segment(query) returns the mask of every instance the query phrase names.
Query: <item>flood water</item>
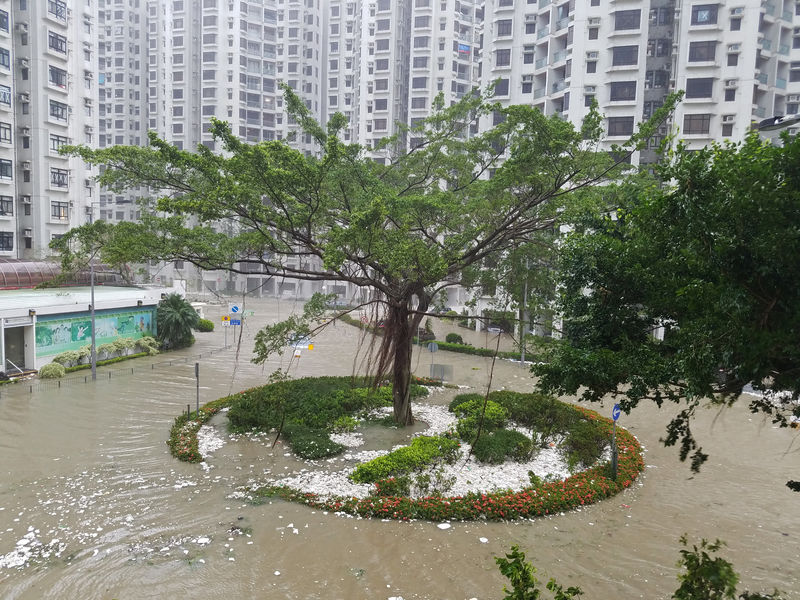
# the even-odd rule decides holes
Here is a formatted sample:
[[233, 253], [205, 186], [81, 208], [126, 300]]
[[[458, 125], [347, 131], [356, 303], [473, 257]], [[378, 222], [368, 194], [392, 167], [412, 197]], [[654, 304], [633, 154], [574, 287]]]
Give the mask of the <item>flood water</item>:
[[[583, 588], [589, 599], [666, 598], [677, 588], [678, 537], [724, 539], [728, 545], [723, 553], [742, 575], [742, 589], [783, 589], [789, 598], [800, 598], [800, 495], [785, 488], [785, 480], [800, 479], [800, 444], [795, 430], [778, 430], [739, 406], [721, 413], [702, 411], [693, 429], [711, 458], [697, 476], [678, 460], [676, 450], [658, 444], [670, 411], [644, 407], [620, 420], [646, 446], [647, 471], [632, 490], [579, 512], [519, 523], [454, 523], [445, 531], [428, 522], [400, 523], [342, 517], [279, 501], [252, 507], [230, 496], [238, 487], [265, 474], [293, 468], [292, 459], [269, 447], [270, 440], [240, 437], [214, 452], [207, 469], [173, 460], [165, 443], [173, 417], [195, 403], [194, 359], [200, 353], [201, 403], [260, 383], [282, 363], [276, 359], [264, 368], [250, 363], [251, 338], [260, 324], [287, 315], [295, 305], [287, 302], [263, 302], [247, 306], [257, 311], [245, 327], [242, 351], [207, 352], [223, 345], [223, 330], [197, 335], [198, 343], [190, 350], [115, 365], [111, 380], [101, 367], [97, 382], [42, 386], [21, 384], [0, 387], [0, 597], [8, 599], [291, 598], [499, 598], [504, 582], [493, 560], [517, 543], [542, 573]], [[315, 337], [315, 346], [290, 367], [293, 377], [352, 372], [359, 330], [340, 324]], [[488, 359], [439, 352], [433, 356], [423, 349], [415, 363], [418, 374], [427, 375], [430, 361], [453, 366], [454, 382], [485, 390], [491, 365]], [[492, 388], [532, 389], [532, 380], [519, 365], [498, 361]], [[207, 316], [218, 322], [222, 307], [208, 307]]]

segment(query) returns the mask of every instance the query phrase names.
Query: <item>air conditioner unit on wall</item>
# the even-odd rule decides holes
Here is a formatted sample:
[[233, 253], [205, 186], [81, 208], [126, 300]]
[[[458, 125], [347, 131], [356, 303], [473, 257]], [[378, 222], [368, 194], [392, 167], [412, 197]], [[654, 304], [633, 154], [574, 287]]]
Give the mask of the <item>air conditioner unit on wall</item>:
[[20, 199], [23, 204], [31, 204], [31, 196], [29, 195], [22, 195], [21, 194]]
[[742, 15], [744, 10], [743, 7], [736, 7], [731, 9], [731, 14], [734, 15]]
[[790, 102], [800, 102], [800, 94], [793, 94], [787, 96], [787, 101]]
[[27, 32], [28, 30], [28, 23], [24, 22], [18, 22], [16, 25], [17, 30], [21, 32]]
[[599, 55], [600, 54], [596, 51], [586, 52], [587, 59], [597, 59]]
[[24, 169], [30, 169], [31, 167], [31, 162], [29, 161], [21, 161], [21, 167]]
[[595, 93], [596, 89], [596, 86], [592, 85], [588, 85], [584, 87], [584, 92], [587, 93]]
[[734, 79], [730, 79], [732, 80], [726, 80], [725, 83], [725, 87], [728, 88], [736, 88], [738, 84], [738, 80]]
[[722, 118], [722, 122], [725, 123], [731, 123], [735, 121], [735, 115], [724, 115]]
[[588, 24], [592, 26], [597, 25], [599, 25], [601, 19], [598, 17], [588, 18]]

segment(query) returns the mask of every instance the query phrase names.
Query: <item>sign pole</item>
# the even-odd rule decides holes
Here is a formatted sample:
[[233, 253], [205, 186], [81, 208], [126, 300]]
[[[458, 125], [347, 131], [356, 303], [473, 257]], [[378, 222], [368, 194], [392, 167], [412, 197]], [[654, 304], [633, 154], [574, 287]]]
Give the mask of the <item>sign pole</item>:
[[195, 362], [195, 366], [196, 388], [196, 401], [197, 415], [199, 419], [199, 394], [200, 396], [199, 387], [199, 362]]
[[618, 454], [616, 442], [616, 422], [620, 415], [620, 408], [619, 404], [615, 404], [612, 410], [612, 416], [613, 420], [612, 427], [612, 454], [611, 458], [612, 474], [612, 478], [616, 483], [618, 472]]

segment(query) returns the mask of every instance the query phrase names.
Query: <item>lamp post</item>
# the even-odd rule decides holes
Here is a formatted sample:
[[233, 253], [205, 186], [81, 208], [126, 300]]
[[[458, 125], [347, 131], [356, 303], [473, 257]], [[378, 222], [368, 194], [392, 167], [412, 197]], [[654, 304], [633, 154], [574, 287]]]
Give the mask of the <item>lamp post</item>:
[[[97, 379], [96, 368], [96, 344], [95, 321], [95, 281], [93, 261], [94, 257], [94, 251], [90, 256], [90, 262], [89, 266], [90, 274], [90, 308], [91, 330], [91, 377], [93, 381]], [[86, 208], [90, 226], [93, 222], [93, 204], [90, 203]]]

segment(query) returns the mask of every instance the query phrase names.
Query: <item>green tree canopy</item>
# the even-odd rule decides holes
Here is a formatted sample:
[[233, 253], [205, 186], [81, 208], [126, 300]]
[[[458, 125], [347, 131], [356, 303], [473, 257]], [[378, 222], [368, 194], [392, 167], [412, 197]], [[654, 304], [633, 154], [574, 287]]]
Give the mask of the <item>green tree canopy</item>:
[[[655, 124], [646, 124], [614, 157], [598, 151], [600, 116], [593, 110], [581, 129], [527, 106], [500, 107], [477, 92], [446, 108], [440, 98], [429, 118], [409, 134], [419, 142], [409, 151], [394, 151], [385, 165], [370, 159], [359, 145], [345, 143], [338, 137], [347, 122], [342, 114], [334, 115], [325, 129], [313, 121], [301, 100], [286, 89], [286, 107], [293, 118], [318, 145], [318, 155], [306, 155], [285, 141], [241, 142], [226, 123], [214, 121], [211, 129], [222, 151], [217, 154], [200, 145], [196, 152], [182, 151], [150, 133], [148, 147], [70, 148], [89, 163], [106, 166], [99, 183], [116, 191], [144, 186], [159, 196], [139, 223], [121, 223], [104, 231], [103, 260], [111, 264], [157, 260], [183, 259], [203, 268], [244, 272], [250, 262], [262, 265], [269, 274], [303, 280], [346, 282], [367, 289], [385, 321], [384, 334], [374, 360], [377, 376], [390, 375], [394, 385], [394, 416], [399, 423], [412, 423], [409, 391], [412, 337], [439, 290], [445, 287], [475, 281], [485, 262], [553, 226], [563, 206], [582, 191], [616, 176], [618, 164], [650, 135]], [[59, 247], [66, 254], [81, 230], [68, 234]], [[480, 119], [497, 123], [486, 132], [476, 133]], [[402, 148], [400, 139], [386, 139], [386, 150]], [[662, 120], [672, 107], [671, 99], [655, 118]]]
[[[626, 412], [645, 399], [683, 403], [682, 411], [668, 425], [665, 444], [680, 443], [681, 459], [691, 455], [694, 470], [707, 458], [692, 436], [690, 421], [695, 409], [703, 403], [733, 403], [748, 383], [766, 395], [751, 401], [752, 411], [766, 410], [778, 424], [787, 425], [791, 411], [800, 416], [796, 400], [800, 391], [800, 139], [787, 140], [784, 146], [769, 145], [753, 133], [742, 144], [713, 145], [692, 153], [679, 145], [657, 172], [657, 180], [617, 188], [614, 201], [618, 209], [611, 214], [584, 218], [566, 241], [560, 263], [564, 341], [550, 348], [549, 362], [533, 367], [543, 389], [572, 394], [583, 388], [582, 399], [596, 401], [608, 394], [618, 395]], [[791, 398], [782, 404], [775, 390], [785, 390]]]

